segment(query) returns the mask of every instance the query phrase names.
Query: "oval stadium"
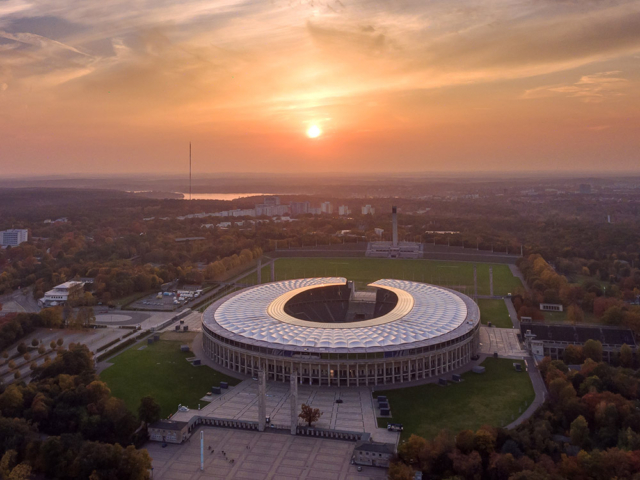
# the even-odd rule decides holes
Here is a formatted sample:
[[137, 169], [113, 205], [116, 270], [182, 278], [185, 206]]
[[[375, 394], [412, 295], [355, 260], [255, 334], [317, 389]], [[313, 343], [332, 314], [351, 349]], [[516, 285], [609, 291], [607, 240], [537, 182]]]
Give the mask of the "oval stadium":
[[269, 380], [288, 383], [291, 372], [297, 371], [301, 383], [310, 385], [339, 386], [365, 386], [410, 382], [440, 375], [459, 368], [471, 361], [477, 350], [480, 313], [476, 304], [471, 298], [456, 291], [423, 283], [390, 279], [382, 279], [370, 284], [365, 291], [356, 291], [352, 282], [340, 277], [286, 280], [254, 286], [227, 295], [214, 303], [203, 313], [203, 345], [206, 355], [220, 366], [243, 375], [256, 376], [262, 365]]

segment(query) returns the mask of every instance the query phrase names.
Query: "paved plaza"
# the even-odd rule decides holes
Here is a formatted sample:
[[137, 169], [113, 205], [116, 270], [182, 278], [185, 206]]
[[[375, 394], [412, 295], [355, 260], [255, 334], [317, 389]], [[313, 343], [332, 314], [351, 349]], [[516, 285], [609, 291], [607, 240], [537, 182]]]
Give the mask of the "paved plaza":
[[[313, 425], [322, 428], [356, 432], [369, 432], [376, 442], [397, 443], [398, 434], [377, 427], [373, 401], [370, 389], [365, 387], [356, 388], [316, 387], [301, 385], [298, 388], [298, 412], [303, 403], [319, 409], [323, 414], [319, 421]], [[251, 421], [258, 421], [258, 382], [248, 379], [235, 386], [230, 388], [221, 395], [213, 397], [211, 403], [200, 410], [191, 410], [187, 412], [177, 412], [172, 418], [179, 421], [187, 421], [194, 416], [210, 417]], [[277, 382], [267, 382], [266, 402], [267, 406], [266, 412], [271, 418], [271, 422], [281, 428], [289, 429], [291, 424], [289, 385]], [[335, 403], [339, 398], [343, 403]]]
[[501, 358], [516, 358], [520, 359], [528, 356], [527, 352], [523, 350], [517, 336], [518, 331], [514, 329], [489, 327], [481, 326], [479, 339], [480, 343], [480, 354], [492, 355], [496, 351]]
[[350, 464], [354, 443], [345, 441], [295, 436], [270, 432], [263, 433], [211, 427], [204, 427], [204, 470], [200, 471], [200, 429], [194, 433], [189, 442], [182, 445], [169, 444], [163, 449], [160, 443], [150, 442], [145, 446], [153, 460], [153, 480], [204, 480], [229, 479], [268, 480], [272, 479], [293, 480], [315, 479], [328, 480], [349, 480], [386, 479], [387, 469], [372, 467], [363, 467], [361, 472], [357, 472], [357, 466]]

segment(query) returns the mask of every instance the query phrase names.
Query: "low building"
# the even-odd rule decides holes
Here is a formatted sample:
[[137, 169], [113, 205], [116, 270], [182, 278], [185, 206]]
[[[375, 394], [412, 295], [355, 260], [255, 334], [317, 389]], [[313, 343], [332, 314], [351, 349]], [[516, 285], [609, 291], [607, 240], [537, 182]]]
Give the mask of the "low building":
[[54, 287], [52, 290], [47, 291], [43, 297], [39, 301], [40, 305], [46, 308], [49, 307], [63, 305], [72, 300], [79, 298], [83, 292], [83, 287], [85, 282], [79, 281], [69, 281]]
[[627, 344], [635, 352], [637, 348], [632, 330], [622, 328], [606, 326], [566, 325], [552, 325], [521, 321], [521, 334], [527, 348], [533, 355], [539, 358], [548, 356], [554, 359], [562, 360], [565, 350], [568, 345], [582, 346], [588, 339], [600, 341], [603, 347], [603, 360], [610, 363], [619, 351], [623, 344]]
[[5, 247], [9, 246], [14, 247], [28, 241], [28, 229], [8, 229], [10, 230], [0, 231], [0, 246]]
[[148, 426], [148, 431], [150, 440], [178, 444], [182, 443], [188, 437], [189, 431], [188, 433], [189, 422], [166, 420], [162, 419]]
[[353, 460], [355, 464], [360, 465], [388, 468], [391, 460], [395, 454], [395, 445], [391, 444], [370, 442], [371, 441], [361, 441], [356, 444], [353, 453]]

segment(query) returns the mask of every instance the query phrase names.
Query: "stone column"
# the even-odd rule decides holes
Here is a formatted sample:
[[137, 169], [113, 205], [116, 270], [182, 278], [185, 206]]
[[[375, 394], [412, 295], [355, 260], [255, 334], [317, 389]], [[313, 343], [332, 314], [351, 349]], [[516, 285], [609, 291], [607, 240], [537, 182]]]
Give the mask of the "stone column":
[[259, 428], [258, 428], [261, 432], [265, 430], [266, 422], [266, 374], [264, 369], [262, 365], [261, 366], [258, 375], [258, 414], [259, 416], [258, 420]]
[[258, 285], [262, 283], [261, 277], [262, 265], [261, 259], [260, 257], [257, 261], [257, 271], [256, 269], [257, 277], [257, 282], [256, 282]]
[[493, 274], [492, 267], [489, 267], [489, 272], [490, 290], [490, 296], [493, 296], [494, 294], [493, 281]]
[[290, 431], [292, 435], [296, 435], [297, 426], [298, 422], [298, 371], [292, 371], [290, 375], [290, 398], [291, 420], [291, 429]]

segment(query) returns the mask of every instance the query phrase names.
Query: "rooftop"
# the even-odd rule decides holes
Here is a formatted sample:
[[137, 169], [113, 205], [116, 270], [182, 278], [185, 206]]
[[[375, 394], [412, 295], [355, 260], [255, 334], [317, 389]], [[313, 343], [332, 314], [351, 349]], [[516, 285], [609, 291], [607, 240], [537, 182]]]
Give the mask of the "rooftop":
[[397, 350], [397, 346], [410, 347], [420, 347], [456, 338], [473, 329], [480, 319], [477, 305], [468, 297], [456, 291], [422, 283], [400, 280], [385, 279], [374, 282], [369, 286], [395, 292], [400, 300], [394, 308], [383, 316], [364, 321], [345, 323], [320, 323], [301, 320], [287, 314], [283, 307], [287, 300], [297, 293], [312, 288], [346, 283], [346, 279], [341, 277], [327, 277], [281, 281], [248, 288], [219, 300], [206, 310], [203, 316], [203, 324], [215, 333], [237, 341], [272, 348], [277, 344], [288, 347], [300, 347], [286, 349], [304, 352], [325, 352], [329, 349], [342, 349], [346, 352], [361, 351], [371, 352]]

